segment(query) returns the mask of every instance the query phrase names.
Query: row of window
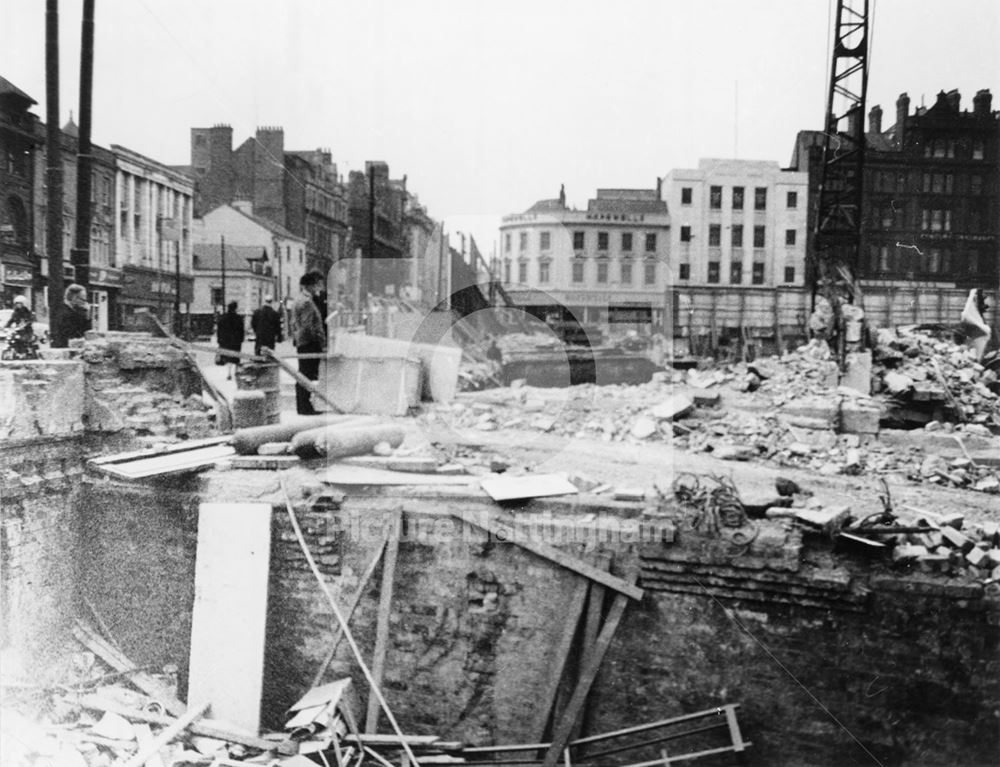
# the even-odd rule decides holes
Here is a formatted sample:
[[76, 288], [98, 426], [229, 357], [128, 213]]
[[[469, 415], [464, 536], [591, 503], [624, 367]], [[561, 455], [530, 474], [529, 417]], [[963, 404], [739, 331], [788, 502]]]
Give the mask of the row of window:
[[[733, 186], [731, 190], [731, 210], [744, 210], [745, 186]], [[709, 207], [713, 209], [721, 209], [723, 205], [723, 186], [710, 185]], [[767, 187], [754, 187], [754, 210], [767, 210]], [[681, 187], [681, 205], [691, 205], [693, 198], [693, 187]], [[792, 209], [797, 208], [798, 198], [798, 191], [788, 191], [786, 195], [786, 207]]]
[[[622, 252], [633, 252], [635, 241], [634, 232], [621, 232], [620, 237], [620, 248]], [[578, 230], [572, 232], [573, 249], [578, 251], [585, 250], [586, 244], [586, 231]], [[606, 251], [610, 249], [610, 231], [597, 231], [597, 251]], [[657, 247], [657, 233], [644, 233], [643, 238], [645, 252], [655, 252]], [[547, 251], [551, 249], [551, 233], [543, 230], [539, 235], [539, 251]], [[524, 231], [519, 233], [518, 248], [520, 252], [528, 251], [529, 241], [529, 233]], [[511, 233], [504, 233], [504, 252], [511, 252], [512, 238]]]
[[930, 276], [939, 275], [949, 278], [956, 271], [972, 274], [978, 271], [980, 253], [974, 249], [958, 254], [946, 247], [923, 247], [900, 245], [893, 246], [887, 245], [869, 245], [869, 267], [873, 273], [890, 274], [922, 274]]
[[[731, 247], [744, 247], [744, 225], [731, 225], [730, 230]], [[720, 224], [709, 224], [708, 243], [709, 247], [721, 247], [721, 239], [722, 228]], [[753, 227], [753, 248], [762, 248], [766, 247], [766, 226], [758, 225]], [[797, 242], [797, 229], [786, 229], [785, 234], [785, 246], [794, 246]], [[690, 242], [693, 236], [690, 225], [682, 225], [680, 229], [680, 242]]]
[[[922, 173], [920, 190], [926, 193], [951, 194], [953, 193], [978, 195], [984, 192], [984, 177], [980, 174], [958, 174], [957, 179], [954, 173], [927, 173]], [[874, 191], [878, 192], [907, 193], [913, 191], [909, 182], [909, 177], [907, 173], [902, 171], [881, 171], [873, 174], [872, 180]]]
[[974, 140], [970, 142], [965, 139], [958, 140], [952, 139], [934, 139], [924, 144], [924, 158], [951, 158], [983, 160], [985, 156], [985, 146], [983, 140]]
[[[632, 262], [624, 261], [619, 263], [619, 282], [624, 285], [631, 285], [634, 281], [634, 271]], [[582, 260], [575, 260], [571, 262], [572, 282], [579, 284], [585, 281], [586, 262]], [[656, 282], [656, 261], [651, 261], [642, 264], [643, 284], [653, 286]], [[603, 284], [609, 282], [609, 270], [610, 262], [603, 260], [596, 262], [596, 282]], [[551, 265], [549, 261], [540, 261], [538, 265], [538, 284], [549, 284], [551, 277]], [[518, 283], [528, 283], [528, 262], [521, 261], [517, 264], [518, 270]], [[511, 283], [511, 262], [505, 262], [504, 267], [505, 273], [504, 278], [507, 283]]]
[[[729, 284], [737, 285], [743, 284], [744, 276], [743, 263], [739, 261], [730, 262]], [[750, 285], [763, 285], [765, 280], [765, 263], [755, 261], [752, 265]], [[720, 284], [722, 265], [720, 261], [708, 261], [707, 282], [711, 284]], [[785, 266], [784, 271], [784, 283], [795, 283], [795, 266]], [[690, 264], [679, 264], [678, 279], [683, 280], [690, 280]]]
[[928, 208], [914, 209], [911, 216], [908, 207], [898, 205], [891, 200], [873, 204], [871, 222], [873, 226], [885, 229], [906, 229], [917, 226], [916, 218], [919, 214], [919, 226], [922, 231], [949, 232], [956, 230], [968, 233], [977, 234], [989, 231], [989, 222], [981, 205], [968, 205], [960, 210], [953, 228], [953, 210], [943, 208]]

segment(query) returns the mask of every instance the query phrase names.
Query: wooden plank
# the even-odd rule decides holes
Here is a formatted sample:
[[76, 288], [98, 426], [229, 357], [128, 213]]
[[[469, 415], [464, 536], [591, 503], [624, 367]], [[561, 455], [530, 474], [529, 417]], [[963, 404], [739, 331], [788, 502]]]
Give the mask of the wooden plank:
[[[389, 623], [394, 580], [399, 544], [399, 516], [397, 516], [387, 544], [378, 610], [375, 645], [372, 666], [373, 687], [381, 689], [385, 663], [385, 658], [389, 634]], [[368, 700], [365, 727], [365, 733], [375, 733], [377, 728], [380, 708], [375, 695], [370, 694]]]
[[157, 448], [149, 448], [93, 458], [87, 462], [94, 466], [132, 461], [138, 459], [172, 454], [202, 447], [223, 444], [229, 441], [230, 437], [226, 436], [219, 436], [194, 440], [189, 440], [184, 442]]
[[235, 455], [235, 449], [228, 445], [216, 444], [183, 451], [120, 462], [100, 464], [90, 464], [98, 471], [117, 478], [131, 480], [148, 478], [192, 471], [209, 468], [219, 461]]
[[150, 742], [140, 748], [136, 754], [125, 763], [122, 767], [141, 767], [163, 747], [176, 737], [195, 721], [203, 716], [210, 706], [210, 702], [204, 702], [195, 706], [189, 707], [188, 711], [163, 730]]
[[544, 736], [547, 725], [552, 713], [563, 672], [571, 650], [587, 594], [589, 581], [585, 579], [577, 579], [574, 589], [569, 601], [563, 625], [563, 631], [548, 664], [549, 676], [544, 689], [540, 697], [534, 727], [529, 737], [533, 741], [540, 741]]
[[202, 503], [199, 507], [198, 534], [195, 568], [195, 594], [192, 618], [189, 671], [189, 699], [212, 700], [216, 717], [258, 733], [262, 691], [271, 530], [272, 506], [268, 503]]
[[452, 516], [489, 532], [503, 540], [508, 540], [524, 549], [584, 576], [613, 590], [636, 600], [641, 600], [644, 592], [633, 583], [617, 577], [548, 544], [528, 538], [521, 539], [511, 538], [510, 531], [516, 527], [513, 523], [502, 524], [502, 520], [495, 518], [485, 518], [478, 515], [467, 514], [457, 510], [448, 510]]
[[617, 594], [596, 642], [590, 660], [582, 670], [575, 689], [554, 733], [551, 743], [543, 758], [542, 767], [555, 767], [569, 741], [572, 730], [581, 712], [587, 696], [605, 655], [611, 643], [627, 604], [627, 597], [623, 594]]
[[262, 351], [265, 356], [273, 360], [299, 384], [323, 401], [334, 413], [342, 413], [343, 411], [327, 397], [315, 383], [304, 376], [287, 362], [280, 358], [270, 349], [266, 347], [262, 347]]
[[[370, 580], [386, 548], [387, 541], [383, 541], [361, 576], [357, 589], [347, 610], [344, 614], [344, 619], [349, 623], [361, 600], [368, 586]], [[312, 683], [313, 688], [320, 684], [325, 673], [335, 656], [344, 632], [338, 625], [335, 630], [329, 653], [321, 664]]]
[[154, 698], [164, 706], [165, 710], [175, 716], [183, 714], [186, 709], [185, 704], [176, 698], [166, 685], [145, 672], [135, 670], [135, 664], [126, 656], [85, 625], [76, 620], [72, 630], [75, 638], [117, 672], [129, 673], [129, 679], [138, 689]]
[[[582, 640], [581, 667], [585, 668], [591, 659], [600, 630], [605, 592], [605, 588], [597, 583], [591, 581], [590, 586]], [[575, 740], [580, 737], [587, 718], [587, 705], [584, 709], [571, 734], [571, 740]], [[603, 554], [598, 557], [596, 565], [602, 570], [607, 570], [610, 563], [610, 555]]]
[[328, 484], [345, 485], [470, 485], [479, 478], [471, 475], [425, 474], [396, 471], [345, 464], [335, 463], [328, 465], [322, 477], [322, 481]]
[[[279, 747], [277, 742], [260, 738], [235, 728], [227, 723], [204, 719], [192, 723], [189, 729], [193, 734], [239, 744], [266, 751]], [[112, 712], [129, 720], [151, 724], [163, 727], [170, 725], [176, 720], [170, 716], [132, 709], [113, 700], [105, 698], [99, 694], [90, 694], [77, 699], [80, 706], [91, 710]]]
[[492, 499], [497, 501], [516, 500], [579, 493], [578, 488], [568, 481], [567, 477], [562, 474], [542, 474], [513, 477], [501, 476], [483, 479], [481, 483], [482, 487]]

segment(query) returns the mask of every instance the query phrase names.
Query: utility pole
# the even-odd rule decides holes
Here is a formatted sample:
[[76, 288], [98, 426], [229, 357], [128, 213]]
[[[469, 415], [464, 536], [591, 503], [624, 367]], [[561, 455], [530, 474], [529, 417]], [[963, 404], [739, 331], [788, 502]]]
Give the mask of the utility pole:
[[221, 309], [224, 313], [226, 306], [226, 252], [225, 239], [224, 235], [220, 235], [220, 240], [221, 246], [220, 250], [221, 256]]
[[[176, 240], [174, 245], [175, 257], [175, 287], [174, 310], [174, 329], [175, 335], [181, 336], [180, 295], [181, 293], [181, 269], [180, 265], [181, 251], [181, 244], [180, 240]], [[177, 225], [175, 220], [174, 226]]]
[[66, 341], [59, 331], [63, 302], [63, 258], [62, 249], [63, 227], [63, 172], [61, 156], [61, 132], [59, 124], [59, 47], [58, 0], [47, 0], [46, 7], [46, 164], [47, 197], [46, 202], [46, 230], [48, 266], [48, 309], [50, 326], [53, 333], [53, 346], [66, 346]]
[[374, 282], [373, 275], [374, 266], [375, 230], [375, 213], [376, 209], [374, 164], [370, 164], [368, 169], [369, 177], [369, 196], [368, 245], [366, 279], [365, 281], [366, 291], [370, 295], [373, 291]]
[[83, 0], [83, 15], [81, 27], [81, 59], [77, 165], [75, 246], [71, 253], [75, 282], [88, 289], [90, 282], [90, 233], [92, 217], [91, 199], [92, 191], [92, 168], [91, 123], [94, 41], [94, 22], [95, 0]]

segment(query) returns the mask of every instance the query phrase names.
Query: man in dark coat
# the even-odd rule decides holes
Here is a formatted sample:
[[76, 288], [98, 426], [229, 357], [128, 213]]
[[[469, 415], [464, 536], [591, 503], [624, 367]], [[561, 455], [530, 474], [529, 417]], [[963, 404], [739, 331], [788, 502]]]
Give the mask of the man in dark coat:
[[[217, 326], [217, 339], [219, 348], [235, 352], [241, 351], [245, 335], [243, 316], [237, 313], [238, 304], [235, 300], [228, 304], [226, 313], [219, 318]], [[225, 356], [220, 355], [223, 363], [227, 365], [227, 380], [231, 379], [233, 374], [233, 368], [229, 366], [238, 364], [238, 357]]]
[[57, 316], [52, 332], [51, 348], [66, 348], [70, 339], [83, 338], [85, 333], [91, 329], [91, 321], [89, 315], [89, 305], [87, 301], [87, 291], [85, 287], [74, 283], [66, 288], [64, 294], [64, 304]]
[[[300, 280], [300, 294], [293, 304], [292, 311], [292, 338], [298, 354], [317, 354], [323, 352], [326, 344], [326, 336], [324, 319], [315, 299], [322, 293], [325, 279], [322, 274], [316, 271], [309, 271]], [[296, 400], [297, 414], [310, 415], [317, 413], [311, 401], [311, 392], [300, 384], [296, 383]], [[300, 359], [298, 361], [299, 372], [306, 378], [313, 381], [318, 380], [320, 359]]]
[[260, 356], [262, 347], [273, 350], [277, 342], [282, 341], [281, 318], [277, 311], [273, 308], [272, 297], [269, 295], [265, 297], [263, 305], [254, 312], [251, 321], [251, 326], [255, 334], [255, 355]]

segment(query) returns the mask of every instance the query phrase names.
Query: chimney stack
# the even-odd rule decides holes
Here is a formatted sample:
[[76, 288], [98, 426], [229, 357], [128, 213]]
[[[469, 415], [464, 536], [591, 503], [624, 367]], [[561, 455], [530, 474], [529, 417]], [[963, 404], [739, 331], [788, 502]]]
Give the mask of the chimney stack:
[[869, 130], [871, 133], [880, 134], [882, 133], [882, 108], [878, 105], [874, 105], [869, 112]]
[[909, 113], [910, 99], [904, 91], [899, 97], [896, 102], [896, 119], [895, 128], [896, 140], [899, 146], [902, 146], [904, 142], [905, 126], [905, 121]]
[[858, 134], [859, 129], [863, 134], [863, 117], [859, 105], [855, 104], [847, 113], [847, 134], [853, 137]]
[[989, 89], [984, 89], [977, 92], [973, 100], [974, 108], [974, 114], [978, 116], [989, 116], [991, 112], [992, 95]]
[[945, 100], [951, 110], [957, 114], [960, 110], [960, 103], [961, 97], [959, 92], [957, 89], [953, 89], [946, 94], [945, 95]]

